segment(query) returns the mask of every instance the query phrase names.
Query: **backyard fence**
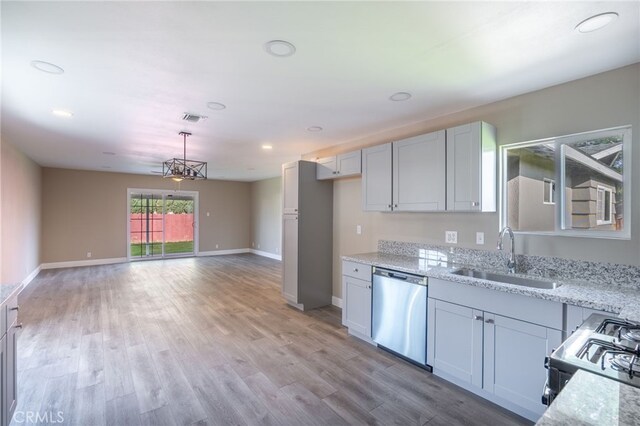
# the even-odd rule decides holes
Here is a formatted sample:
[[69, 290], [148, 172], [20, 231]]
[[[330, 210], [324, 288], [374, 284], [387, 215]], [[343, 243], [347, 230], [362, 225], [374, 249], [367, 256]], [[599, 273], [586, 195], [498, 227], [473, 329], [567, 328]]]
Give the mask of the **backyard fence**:
[[[130, 243], [139, 243], [147, 241], [147, 222], [149, 233], [149, 242], [162, 242], [163, 234], [163, 214], [149, 214], [147, 219], [147, 214], [137, 213], [132, 213], [130, 216]], [[194, 233], [193, 223], [194, 221], [193, 214], [183, 214], [164, 214], [165, 242], [170, 242], [193, 241]]]

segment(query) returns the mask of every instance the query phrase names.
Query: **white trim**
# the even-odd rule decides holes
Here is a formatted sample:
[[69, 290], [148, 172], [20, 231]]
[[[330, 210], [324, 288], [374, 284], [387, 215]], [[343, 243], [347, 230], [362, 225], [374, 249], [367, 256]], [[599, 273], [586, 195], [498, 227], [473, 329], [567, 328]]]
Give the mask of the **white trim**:
[[282, 260], [282, 256], [280, 255], [267, 252], [259, 250], [251, 249], [250, 248], [250, 252], [257, 255], [277, 260]]
[[23, 289], [29, 285], [34, 278], [38, 275], [42, 268], [42, 265], [40, 265], [34, 269], [27, 277], [23, 279], [21, 284]]
[[96, 259], [86, 260], [68, 261], [48, 263], [44, 263], [40, 265], [40, 270], [53, 269], [74, 267], [91, 266], [112, 264], [128, 262], [126, 257], [122, 257], [120, 258], [112, 258]]
[[224, 250], [204, 251], [200, 251], [197, 255], [198, 257], [211, 256], [226, 255], [230, 254], [234, 254], [251, 253], [250, 249], [246, 248], [242, 248], [244, 249], [230, 249]]
[[341, 298], [338, 298], [334, 296], [332, 296], [332, 305], [337, 307], [342, 308], [343, 304], [343, 302]]

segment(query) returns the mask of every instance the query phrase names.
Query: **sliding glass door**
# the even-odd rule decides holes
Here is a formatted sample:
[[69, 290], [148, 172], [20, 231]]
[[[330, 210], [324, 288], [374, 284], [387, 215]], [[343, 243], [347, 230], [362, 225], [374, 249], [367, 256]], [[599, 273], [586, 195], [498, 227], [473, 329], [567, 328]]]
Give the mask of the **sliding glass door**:
[[128, 194], [128, 257], [132, 260], [169, 257], [174, 256], [191, 256], [197, 254], [197, 194], [190, 191], [143, 191], [129, 189]]

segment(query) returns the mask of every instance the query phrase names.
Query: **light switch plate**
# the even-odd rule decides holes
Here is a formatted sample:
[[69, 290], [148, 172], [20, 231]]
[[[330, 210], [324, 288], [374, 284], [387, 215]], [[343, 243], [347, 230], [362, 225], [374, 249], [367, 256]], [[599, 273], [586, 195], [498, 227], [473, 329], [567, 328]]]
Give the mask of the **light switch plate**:
[[446, 243], [457, 244], [457, 231], [446, 231], [445, 235], [445, 239]]
[[476, 232], [476, 244], [481, 245], [485, 244], [484, 243], [484, 232]]
[[356, 233], [359, 235], [363, 234], [362, 233], [362, 227], [361, 225], [357, 225], [356, 228]]

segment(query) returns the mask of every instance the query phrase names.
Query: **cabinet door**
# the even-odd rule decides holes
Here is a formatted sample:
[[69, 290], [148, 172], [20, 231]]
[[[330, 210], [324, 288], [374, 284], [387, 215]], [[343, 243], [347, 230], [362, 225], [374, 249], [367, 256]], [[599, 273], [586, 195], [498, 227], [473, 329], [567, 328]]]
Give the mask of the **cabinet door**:
[[316, 179], [321, 180], [327, 179], [331, 179], [336, 177], [337, 164], [336, 157], [334, 156], [320, 159], [315, 162], [317, 163], [316, 170]]
[[541, 326], [522, 321], [487, 313], [485, 317], [484, 368], [484, 379], [483, 388], [499, 397], [541, 416], [546, 408], [541, 402], [541, 392], [546, 380], [547, 374], [544, 364], [545, 357], [549, 355], [552, 349], [558, 347], [561, 342], [561, 332]]
[[368, 211], [391, 211], [392, 195], [392, 147], [391, 142], [387, 144], [376, 146], [362, 150], [362, 190], [363, 210]]
[[480, 190], [481, 180], [481, 123], [477, 122], [447, 129], [446, 134], [447, 180], [447, 209], [455, 211], [480, 211], [481, 194]]
[[6, 421], [4, 424], [9, 425], [16, 407], [17, 397], [17, 348], [18, 330], [16, 327], [16, 321], [7, 329], [6, 340], [6, 376], [2, 377], [6, 380], [5, 394], [4, 399], [6, 402], [4, 413], [6, 417]]
[[435, 372], [444, 372], [463, 382], [471, 384], [478, 387], [482, 386], [482, 366], [483, 312], [470, 308], [436, 300], [434, 314], [431, 318], [436, 322], [433, 326], [434, 331], [433, 348], [427, 348], [433, 351], [433, 366]]
[[363, 280], [347, 276], [343, 276], [343, 290], [345, 316], [343, 324], [351, 330], [371, 338], [371, 283]]
[[283, 219], [283, 248], [282, 252], [283, 274], [283, 294], [286, 299], [294, 303], [298, 303], [298, 215], [285, 215]]
[[393, 143], [393, 210], [406, 211], [445, 211], [446, 191], [446, 175], [445, 170], [446, 160], [445, 151], [446, 143], [444, 130], [418, 136]]
[[336, 168], [338, 177], [348, 176], [361, 174], [361, 150], [356, 151], [338, 155], [337, 158], [337, 164]]
[[298, 196], [299, 166], [298, 162], [293, 162], [282, 165], [282, 177], [283, 181], [282, 185], [283, 199], [283, 214], [298, 214]]

